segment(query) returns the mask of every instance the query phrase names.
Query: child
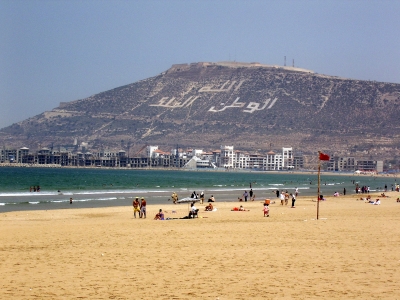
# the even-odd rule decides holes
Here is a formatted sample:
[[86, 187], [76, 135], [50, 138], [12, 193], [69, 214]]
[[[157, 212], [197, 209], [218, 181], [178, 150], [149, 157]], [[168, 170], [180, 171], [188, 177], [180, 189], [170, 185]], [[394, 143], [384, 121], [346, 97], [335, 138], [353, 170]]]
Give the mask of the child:
[[158, 212], [154, 218], [154, 220], [164, 220], [164, 212], [163, 214], [162, 209], [159, 209], [159, 214]]
[[265, 203], [264, 206], [264, 210], [263, 208], [264, 213], [264, 217], [267, 216], [265, 217], [269, 217], [269, 204]]

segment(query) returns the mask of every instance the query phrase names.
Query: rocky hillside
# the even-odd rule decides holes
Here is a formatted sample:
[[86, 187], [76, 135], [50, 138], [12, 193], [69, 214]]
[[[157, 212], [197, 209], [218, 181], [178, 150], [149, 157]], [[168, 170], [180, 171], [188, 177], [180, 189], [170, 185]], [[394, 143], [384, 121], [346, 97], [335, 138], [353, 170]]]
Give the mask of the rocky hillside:
[[91, 149], [106, 147], [118, 149], [130, 142], [135, 147], [145, 144], [155, 144], [167, 149], [177, 145], [214, 149], [225, 144], [248, 150], [278, 148], [284, 146], [291, 146], [306, 153], [322, 150], [342, 152], [367, 150], [369, 154], [395, 153], [400, 144], [399, 131], [400, 84], [375, 82], [347, 79], [317, 74], [312, 71], [287, 67], [266, 66], [255, 63], [223, 63], [201, 63], [174, 65], [167, 71], [154, 77], [97, 94], [87, 98], [66, 103], [61, 103], [59, 107], [2, 129], [0, 135], [3, 144], [35, 148], [39, 143], [43, 146], [71, 144], [74, 139], [88, 143]]

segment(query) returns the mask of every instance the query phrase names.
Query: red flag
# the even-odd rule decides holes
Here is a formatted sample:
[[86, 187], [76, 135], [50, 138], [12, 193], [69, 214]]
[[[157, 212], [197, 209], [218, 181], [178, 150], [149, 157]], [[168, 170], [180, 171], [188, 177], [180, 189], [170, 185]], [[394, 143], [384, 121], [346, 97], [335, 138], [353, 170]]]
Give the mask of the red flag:
[[319, 159], [324, 161], [328, 161], [330, 160], [330, 156], [321, 152], [319, 152]]

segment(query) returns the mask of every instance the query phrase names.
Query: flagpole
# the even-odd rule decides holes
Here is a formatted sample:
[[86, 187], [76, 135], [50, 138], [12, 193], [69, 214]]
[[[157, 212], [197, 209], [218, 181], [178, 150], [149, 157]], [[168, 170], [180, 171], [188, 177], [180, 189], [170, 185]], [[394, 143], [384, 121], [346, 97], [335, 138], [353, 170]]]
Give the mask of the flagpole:
[[317, 191], [318, 189], [317, 202], [317, 221], [319, 218], [319, 210], [320, 194], [320, 167], [321, 163], [320, 156], [320, 150], [318, 153], [318, 187]]

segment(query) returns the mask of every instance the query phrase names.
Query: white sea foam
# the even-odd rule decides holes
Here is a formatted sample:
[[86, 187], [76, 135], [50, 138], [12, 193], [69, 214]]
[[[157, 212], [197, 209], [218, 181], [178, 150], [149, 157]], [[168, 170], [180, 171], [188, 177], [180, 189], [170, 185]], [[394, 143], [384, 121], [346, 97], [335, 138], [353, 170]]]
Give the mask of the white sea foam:
[[108, 197], [106, 198], [99, 198], [91, 199], [93, 198], [79, 199], [73, 199], [73, 202], [80, 202], [97, 201], [103, 201], [116, 200], [119, 198], [115, 197]]
[[151, 192], [152, 193], [160, 193], [169, 192], [168, 190], [164, 190], [160, 189], [161, 190], [134, 189], [136, 190], [109, 190], [101, 191], [97, 190], [87, 191], [77, 191], [72, 194], [77, 195], [88, 195], [107, 194], [146, 194]]
[[34, 201], [36, 202], [29, 202], [29, 204], [39, 204], [41, 202], [38, 201]]

